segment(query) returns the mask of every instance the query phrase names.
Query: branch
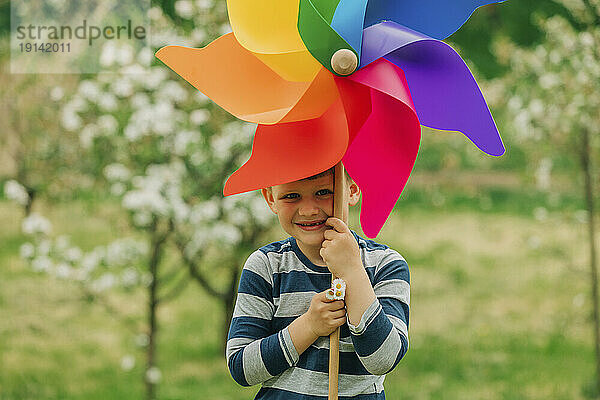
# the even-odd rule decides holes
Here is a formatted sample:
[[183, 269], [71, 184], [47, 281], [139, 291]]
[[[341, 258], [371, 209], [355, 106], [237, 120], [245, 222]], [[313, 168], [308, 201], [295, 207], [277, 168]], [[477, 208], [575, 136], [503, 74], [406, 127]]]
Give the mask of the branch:
[[172, 288], [172, 289], [162, 296], [159, 296], [158, 301], [160, 303], [166, 302], [171, 300], [179, 295], [188, 284], [189, 280], [186, 274], [183, 274], [180, 279]]
[[80, 287], [86, 299], [90, 299], [103, 307], [105, 311], [120, 323], [123, 323], [129, 331], [136, 335], [140, 332], [141, 328], [140, 329], [139, 323], [132, 318], [122, 314], [120, 310], [111, 304], [108, 300], [101, 296], [97, 294], [90, 291], [85, 285], [81, 282]]
[[175, 240], [175, 245], [179, 250], [183, 260], [188, 269], [190, 276], [196, 280], [207, 293], [216, 298], [220, 300], [224, 301], [227, 297], [226, 293], [221, 292], [216, 289], [212, 287], [204, 275], [199, 269], [197, 265], [194, 261], [189, 259], [185, 254], [185, 246], [181, 240]]

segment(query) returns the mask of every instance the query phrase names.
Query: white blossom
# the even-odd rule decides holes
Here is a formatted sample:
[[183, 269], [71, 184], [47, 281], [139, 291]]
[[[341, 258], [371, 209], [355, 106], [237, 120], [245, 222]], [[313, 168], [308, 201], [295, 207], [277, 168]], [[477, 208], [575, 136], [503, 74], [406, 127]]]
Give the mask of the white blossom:
[[21, 258], [26, 259], [30, 259], [34, 257], [35, 253], [35, 246], [31, 243], [28, 242], [21, 245], [19, 250], [20, 256]]
[[552, 160], [549, 158], [543, 158], [540, 162], [535, 174], [536, 185], [539, 190], [545, 191], [549, 191], [551, 186], [551, 178]]
[[207, 10], [213, 7], [214, 3], [214, 0], [196, 0], [195, 5], [201, 10]]
[[212, 229], [212, 240], [228, 245], [236, 245], [240, 241], [242, 237], [241, 233], [238, 228], [230, 224], [224, 223], [217, 223]]
[[143, 333], [139, 333], [134, 339], [136, 346], [140, 347], [144, 347], [148, 346], [149, 342], [149, 338], [147, 334]]
[[149, 9], [147, 14], [150, 19], [153, 20], [157, 20], [161, 18], [163, 14], [162, 15], [162, 11], [160, 7], [154, 6]]
[[4, 186], [4, 194], [6, 198], [15, 202], [20, 205], [24, 206], [28, 204], [29, 200], [29, 195], [25, 187], [15, 180], [8, 180]]
[[115, 62], [117, 58], [117, 47], [114, 41], [107, 41], [105, 45], [102, 48], [100, 55], [100, 64], [104, 67], [108, 67], [112, 66]]
[[125, 355], [121, 360], [121, 369], [125, 371], [129, 371], [133, 369], [135, 366], [135, 358], [131, 355]]
[[543, 221], [547, 220], [548, 216], [548, 210], [544, 207], [536, 207], [533, 212], [534, 216], [534, 218], [538, 221]]
[[53, 267], [53, 265], [52, 261], [49, 257], [45, 256], [41, 256], [34, 258], [31, 263], [31, 266], [34, 271], [39, 272], [46, 272], [50, 271]]
[[113, 94], [109, 93], [102, 93], [99, 97], [97, 103], [101, 110], [105, 112], [111, 112], [117, 110], [118, 106], [117, 100], [115, 96]]
[[117, 279], [114, 274], [110, 273], [105, 273], [99, 278], [91, 282], [90, 287], [93, 292], [100, 293], [106, 291], [113, 288], [117, 283]]
[[100, 131], [98, 127], [95, 123], [88, 124], [80, 131], [79, 136], [81, 146], [85, 149], [89, 149], [92, 145], [95, 137], [97, 137]]
[[64, 263], [60, 263], [56, 265], [54, 273], [57, 278], [62, 279], [67, 279], [71, 277], [72, 275], [72, 269], [68, 264]]
[[175, 3], [175, 10], [177, 14], [181, 17], [185, 19], [191, 19], [194, 14], [194, 11], [192, 3], [190, 0], [177, 0]]
[[139, 51], [137, 55], [137, 62], [143, 66], [149, 66], [152, 62], [154, 58], [154, 55], [150, 48], [146, 47], [145, 47]]
[[128, 168], [124, 165], [120, 163], [113, 163], [106, 166], [103, 171], [104, 174], [107, 179], [112, 182], [112, 181], [123, 182], [129, 180], [131, 176], [131, 173]]
[[50, 91], [50, 96], [51, 100], [56, 101], [60, 101], [64, 96], [64, 90], [63, 88], [59, 86], [54, 86]]
[[99, 117], [97, 121], [97, 125], [101, 132], [106, 135], [110, 135], [116, 133], [118, 127], [118, 123], [116, 119], [113, 115], [109, 114], [104, 114]]
[[123, 42], [124, 43], [120, 43], [120, 45], [117, 50], [116, 58], [118, 63], [121, 65], [125, 65], [129, 64], [133, 61], [134, 57], [134, 51], [131, 45], [128, 44]]
[[131, 96], [133, 93], [134, 89], [132, 84], [128, 78], [123, 76], [114, 81], [111, 87], [112, 92], [119, 97], [123, 98]]
[[136, 93], [130, 98], [130, 103], [134, 108], [139, 109], [147, 106], [150, 104], [150, 100], [147, 94], [142, 92], [138, 92], [140, 93]]
[[78, 93], [82, 95], [82, 97], [90, 101], [96, 103], [100, 96], [100, 90], [98, 86], [94, 81], [89, 80], [85, 80], [80, 82], [78, 89]]
[[24, 234], [30, 235], [41, 234], [48, 235], [52, 230], [52, 226], [49, 220], [39, 214], [34, 212], [27, 217], [23, 219], [22, 224], [22, 230]]
[[140, 278], [139, 274], [135, 268], [130, 267], [124, 270], [121, 276], [121, 283], [126, 287], [130, 287], [134, 286], [138, 283]]
[[71, 247], [65, 251], [65, 256], [66, 260], [72, 263], [76, 263], [80, 261], [82, 258], [83, 254], [81, 250], [77, 247]]
[[64, 128], [69, 131], [74, 131], [80, 128], [82, 124], [82, 120], [80, 116], [74, 111], [65, 107], [62, 112], [61, 117], [61, 123]]
[[192, 207], [189, 218], [191, 224], [195, 225], [199, 225], [213, 220], [219, 216], [220, 212], [218, 201], [213, 199], [195, 205]]
[[176, 102], [176, 103], [185, 101], [187, 99], [188, 93], [178, 82], [171, 80], [163, 83], [160, 87], [156, 94], [156, 97], [167, 101]]
[[190, 114], [190, 121], [195, 125], [201, 125], [205, 123], [209, 120], [210, 116], [210, 114], [207, 110], [203, 109], [199, 109], [192, 111]]
[[161, 371], [156, 367], [154, 366], [149, 368], [146, 372], [146, 381], [150, 383], [156, 384], [161, 381], [162, 376]]

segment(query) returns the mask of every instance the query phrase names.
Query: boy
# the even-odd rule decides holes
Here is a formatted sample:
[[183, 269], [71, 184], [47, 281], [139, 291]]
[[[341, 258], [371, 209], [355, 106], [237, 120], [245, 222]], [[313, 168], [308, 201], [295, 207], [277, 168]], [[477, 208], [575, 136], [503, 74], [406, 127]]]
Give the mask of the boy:
[[[313, 177], [264, 189], [262, 193], [271, 210], [276, 214], [283, 229], [291, 236], [287, 239], [267, 245], [250, 255], [242, 271], [234, 313], [229, 332], [226, 354], [230, 372], [235, 381], [244, 386], [263, 384], [255, 399], [327, 399], [328, 390], [329, 334], [341, 326], [340, 342], [339, 398], [366, 399], [385, 399], [383, 384], [385, 374], [392, 371], [408, 349], [409, 288], [409, 271], [405, 260], [394, 250], [358, 236], [340, 219], [329, 217], [333, 212], [333, 168]], [[328, 300], [324, 294], [331, 285], [332, 274], [346, 282], [346, 300]], [[347, 178], [346, 191], [348, 201], [343, 214], [348, 216], [348, 208], [359, 201], [360, 191], [356, 183]]]

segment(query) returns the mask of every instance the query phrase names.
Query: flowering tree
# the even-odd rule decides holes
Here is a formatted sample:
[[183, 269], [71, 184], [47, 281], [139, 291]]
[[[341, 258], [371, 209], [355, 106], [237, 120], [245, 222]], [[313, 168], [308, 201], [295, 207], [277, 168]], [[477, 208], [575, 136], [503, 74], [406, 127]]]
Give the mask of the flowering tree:
[[[0, 172], [0, 179], [5, 178], [4, 193], [7, 198], [15, 201], [22, 206], [26, 216], [31, 212], [34, 200], [39, 197], [55, 200], [72, 195], [73, 186], [82, 187], [89, 186], [90, 180], [76, 166], [78, 158], [75, 134], [65, 132], [61, 129], [55, 116], [59, 108], [58, 102], [64, 97], [65, 89], [59, 87], [48, 77], [41, 77], [29, 75], [9, 74], [3, 72], [0, 76], [0, 85], [4, 88], [0, 92], [0, 118], [2, 129], [0, 136], [0, 157], [3, 161]], [[72, 79], [69, 78], [62, 79], [68, 88]], [[3, 63], [3, 67], [7, 68], [8, 63]]]
[[[114, 72], [81, 81], [74, 95], [65, 103], [60, 116], [63, 129], [78, 133], [84, 170], [98, 182], [105, 184], [110, 195], [118, 199], [134, 230], [142, 234], [143, 239], [123, 238], [87, 253], [69, 244], [66, 238], [52, 239], [49, 223], [37, 214], [25, 220], [23, 229], [33, 240], [22, 247], [21, 252], [34, 269], [47, 272], [61, 278], [78, 280], [85, 291], [100, 299], [109, 289], [142, 285], [147, 291], [146, 321], [147, 343], [146, 391], [148, 400], [155, 398], [155, 386], [161, 374], [156, 361], [157, 308], [177, 295], [192, 277], [209, 294], [221, 302], [224, 310], [222, 342], [224, 348], [242, 262], [250, 250], [256, 249], [260, 235], [272, 226], [272, 215], [257, 192], [225, 198], [221, 194], [224, 181], [233, 169], [249, 157], [253, 126], [234, 120], [154, 59], [152, 50], [144, 50], [136, 54], [129, 48], [108, 43], [103, 49], [101, 61], [106, 69]], [[190, 31], [178, 31], [165, 17], [160, 7], [149, 10], [153, 25], [152, 47], [175, 43], [198, 47], [227, 30], [224, 2], [201, 1], [193, 2], [179, 0], [174, 5], [179, 19], [193, 21], [204, 28], [194, 28]], [[163, 260], [167, 252], [177, 254], [181, 262], [169, 271]], [[12, 190], [18, 199], [16, 185]]]
[[586, 201], [590, 257], [590, 268], [592, 289], [595, 348], [596, 354], [596, 391], [600, 394], [600, 319], [597, 264], [595, 242], [595, 212], [594, 183], [597, 178], [592, 164], [600, 146], [600, 0], [563, 0], [562, 4], [570, 13], [571, 19], [556, 16], [546, 20], [538, 19], [539, 26], [547, 34], [547, 41], [532, 50], [519, 48], [505, 39], [497, 44], [497, 53], [509, 65], [512, 73], [496, 83], [505, 90], [498, 98], [508, 99], [507, 109], [520, 140], [533, 143], [532, 150], [555, 156], [571, 156], [579, 166], [584, 179], [583, 191]]

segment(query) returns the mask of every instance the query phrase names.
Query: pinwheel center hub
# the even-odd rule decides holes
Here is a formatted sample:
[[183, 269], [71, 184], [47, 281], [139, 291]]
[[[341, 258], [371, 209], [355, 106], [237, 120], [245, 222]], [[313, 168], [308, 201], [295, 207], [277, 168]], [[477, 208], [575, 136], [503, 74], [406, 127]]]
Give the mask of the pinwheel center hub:
[[345, 76], [351, 74], [357, 70], [358, 64], [358, 59], [355, 53], [348, 49], [340, 49], [334, 53], [331, 59], [331, 65], [333, 69], [337, 74]]

